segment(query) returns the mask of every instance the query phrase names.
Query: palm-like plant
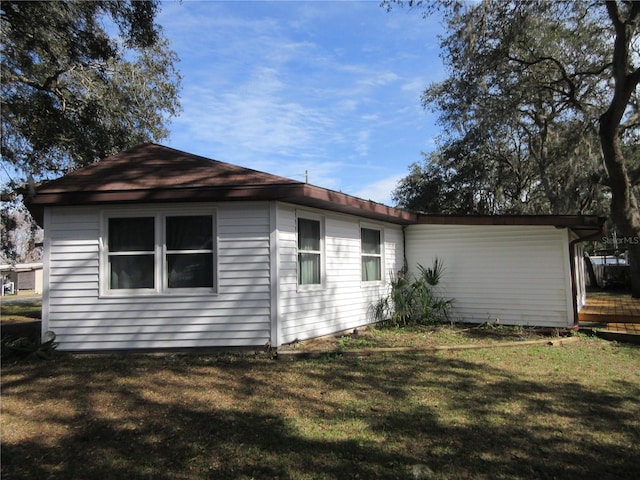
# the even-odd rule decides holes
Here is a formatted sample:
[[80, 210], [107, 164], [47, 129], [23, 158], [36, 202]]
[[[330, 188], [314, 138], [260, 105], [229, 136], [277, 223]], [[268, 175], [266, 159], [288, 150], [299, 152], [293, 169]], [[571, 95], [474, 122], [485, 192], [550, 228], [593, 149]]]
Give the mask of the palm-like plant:
[[372, 307], [373, 316], [376, 321], [394, 326], [400, 326], [437, 323], [448, 320], [448, 314], [454, 300], [441, 297], [438, 290], [438, 286], [444, 273], [444, 267], [441, 261], [436, 257], [432, 267], [424, 267], [418, 264], [419, 276], [413, 279], [403, 274], [391, 275], [390, 293], [377, 301]]

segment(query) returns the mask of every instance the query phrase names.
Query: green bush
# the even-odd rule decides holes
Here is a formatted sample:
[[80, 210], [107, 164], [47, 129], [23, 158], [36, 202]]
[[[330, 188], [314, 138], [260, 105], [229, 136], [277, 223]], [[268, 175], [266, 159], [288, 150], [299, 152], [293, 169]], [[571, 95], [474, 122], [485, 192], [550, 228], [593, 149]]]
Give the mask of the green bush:
[[28, 358], [49, 359], [57, 346], [55, 339], [55, 334], [52, 332], [47, 332], [47, 340], [41, 343], [39, 338], [34, 338], [26, 336], [10, 336], [6, 337], [1, 340], [1, 355], [2, 359]]
[[444, 267], [441, 261], [436, 257], [432, 267], [426, 268], [419, 264], [417, 266], [419, 275], [414, 278], [402, 273], [397, 275], [392, 274], [390, 289], [390, 293], [380, 299], [372, 305], [372, 312], [374, 319], [382, 325], [395, 327], [402, 326], [442, 323], [449, 320], [449, 312], [454, 300], [441, 297], [438, 291], [438, 286], [444, 273]]

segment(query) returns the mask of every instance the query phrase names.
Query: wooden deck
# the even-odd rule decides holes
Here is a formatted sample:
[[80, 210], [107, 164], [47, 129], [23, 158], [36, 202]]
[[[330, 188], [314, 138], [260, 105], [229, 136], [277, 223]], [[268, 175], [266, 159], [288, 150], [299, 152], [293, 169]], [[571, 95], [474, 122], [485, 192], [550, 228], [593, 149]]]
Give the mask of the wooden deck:
[[581, 328], [593, 328], [610, 332], [634, 335], [640, 335], [640, 299], [635, 299], [628, 295], [610, 295], [596, 294], [591, 296], [587, 293], [587, 300], [586, 304], [580, 311], [578, 315]]

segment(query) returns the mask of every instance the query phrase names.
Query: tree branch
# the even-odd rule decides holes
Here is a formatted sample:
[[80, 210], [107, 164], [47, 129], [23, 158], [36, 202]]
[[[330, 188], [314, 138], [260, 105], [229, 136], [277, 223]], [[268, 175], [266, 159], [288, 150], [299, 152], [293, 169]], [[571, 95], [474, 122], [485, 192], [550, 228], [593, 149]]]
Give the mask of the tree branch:
[[631, 186], [635, 186], [640, 185], [640, 167], [629, 172], [629, 178]]
[[637, 127], [640, 123], [640, 112], [636, 111], [626, 119], [626, 121], [620, 124], [620, 129], [621, 131], [625, 131], [631, 128], [633, 128]]
[[560, 61], [553, 57], [549, 56], [541, 56], [529, 61], [509, 55], [506, 57], [511, 61], [528, 66], [532, 66], [543, 63], [550, 62], [556, 66], [561, 75], [562, 79], [551, 83], [565, 83], [568, 87], [569, 91], [564, 90], [566, 89], [556, 90], [554, 88], [554, 92], [563, 94], [567, 97], [570, 103], [580, 109], [583, 109], [579, 102], [576, 95], [577, 88], [573, 79], [578, 75], [575, 74], [569, 75], [564, 65]]
[[56, 71], [51, 75], [45, 79], [44, 83], [39, 83], [19, 73], [13, 71], [9, 72], [10, 80], [23, 83], [37, 90], [50, 92], [58, 95], [58, 89], [57, 87], [60, 76], [75, 69], [75, 64]]
[[636, 87], [640, 82], [640, 67], [635, 70], [629, 74], [627, 80], [629, 83], [631, 90], [635, 89]]

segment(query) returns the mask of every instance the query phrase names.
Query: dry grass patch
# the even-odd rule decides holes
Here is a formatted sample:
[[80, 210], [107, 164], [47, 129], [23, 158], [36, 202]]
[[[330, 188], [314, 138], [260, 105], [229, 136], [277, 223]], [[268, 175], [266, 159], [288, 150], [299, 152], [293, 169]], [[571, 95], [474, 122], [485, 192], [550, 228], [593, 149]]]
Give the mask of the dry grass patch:
[[3, 364], [2, 381], [2, 478], [115, 479], [273, 479], [424, 478], [451, 479], [640, 478], [640, 348], [584, 338], [581, 342], [563, 347], [534, 347], [455, 351], [360, 358], [331, 358], [290, 363], [251, 357], [230, 356], [58, 355], [53, 361]]
[[315, 351], [340, 351], [382, 348], [400, 348], [405, 347], [419, 349], [427, 349], [440, 346], [479, 345], [489, 346], [506, 342], [518, 342], [542, 340], [553, 340], [563, 336], [571, 335], [569, 331], [550, 328], [518, 327], [501, 326], [494, 324], [484, 324], [478, 325], [464, 324], [454, 325], [425, 325], [397, 328], [381, 328], [374, 326], [366, 328], [358, 328], [353, 332], [314, 339], [289, 346], [285, 350]]

